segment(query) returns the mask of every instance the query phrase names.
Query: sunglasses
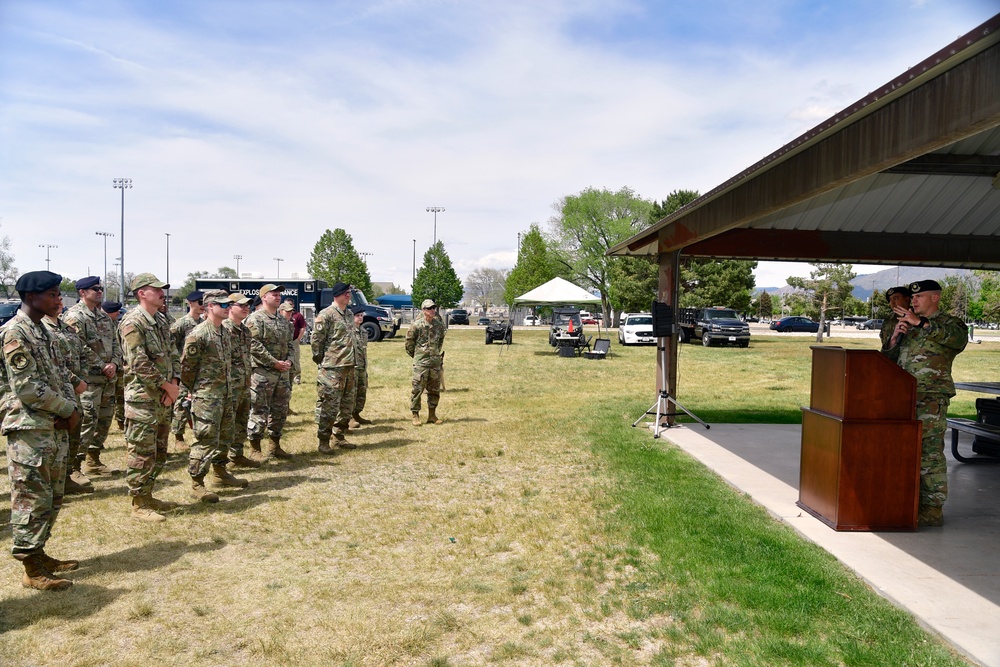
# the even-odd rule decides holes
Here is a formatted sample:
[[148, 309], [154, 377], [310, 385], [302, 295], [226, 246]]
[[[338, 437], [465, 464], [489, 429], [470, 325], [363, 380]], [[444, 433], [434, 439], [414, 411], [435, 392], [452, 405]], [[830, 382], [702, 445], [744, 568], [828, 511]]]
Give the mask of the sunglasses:
[[104, 290], [105, 289], [101, 286], [97, 286], [90, 288], [92, 291], [99, 292], [103, 292]]
[[232, 305], [231, 302], [225, 302], [219, 303], [217, 302], [213, 304], [222, 308], [227, 309]]

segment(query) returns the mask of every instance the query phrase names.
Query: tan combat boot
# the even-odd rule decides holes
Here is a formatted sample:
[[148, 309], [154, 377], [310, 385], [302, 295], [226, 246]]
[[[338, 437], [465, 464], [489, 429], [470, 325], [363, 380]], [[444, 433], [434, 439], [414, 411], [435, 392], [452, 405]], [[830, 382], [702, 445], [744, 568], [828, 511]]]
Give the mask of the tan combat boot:
[[269, 455], [280, 459], [291, 459], [293, 455], [285, 450], [282, 449], [280, 445], [280, 438], [271, 437], [270, 440]]
[[219, 502], [219, 496], [209, 491], [204, 484], [204, 475], [196, 477], [192, 477], [192, 485], [191, 496], [197, 501], [207, 503], [215, 503]]
[[335, 450], [330, 446], [330, 441], [329, 437], [320, 437], [318, 444], [318, 452], [324, 455], [331, 455], [335, 454]]
[[337, 446], [342, 449], [352, 450], [357, 448], [357, 445], [353, 444], [346, 440], [346, 436], [341, 433], [334, 433], [334, 439]]
[[154, 509], [149, 501], [150, 496], [146, 494], [132, 496], [131, 503], [132, 507], [131, 512], [131, 517], [137, 520], [149, 522], [161, 522], [165, 521], [165, 516], [159, 513]]
[[420, 426], [421, 424], [420, 415], [419, 417], [419, 412], [414, 411], [413, 413], [412, 411], [412, 424], [415, 426]]
[[229, 460], [234, 467], [240, 467], [256, 469], [261, 467], [262, 463], [241, 454]]
[[74, 458], [70, 467], [70, 475], [77, 484], [84, 486], [93, 486], [92, 481], [82, 472], [81, 468], [83, 461], [83, 457], [74, 457]]
[[67, 560], [63, 561], [53, 558], [42, 551], [37, 554], [40, 564], [47, 570], [52, 573], [57, 574], [63, 572], [74, 571], [79, 568], [79, 561], [73, 560]]
[[357, 424], [358, 426], [369, 425], [373, 423], [373, 421], [367, 419], [361, 416], [360, 413], [357, 413], [352, 416], [353, 422]]
[[64, 495], [73, 495], [93, 493], [95, 489], [91, 483], [86, 485], [78, 483], [74, 478], [73, 471], [68, 471], [65, 479], [64, 490]]
[[430, 424], [442, 424], [443, 422], [436, 414], [436, 408], [429, 408], [427, 423]]
[[147, 502], [150, 508], [157, 512], [161, 513], [176, 509], [181, 504], [170, 501], [164, 501], [157, 499], [150, 494], [147, 499]]
[[245, 479], [233, 476], [227, 469], [225, 464], [212, 463], [211, 470], [207, 476], [210, 483], [213, 488], [245, 488], [249, 485], [249, 481]]
[[100, 452], [97, 450], [88, 450], [81, 468], [86, 475], [104, 475], [112, 473], [111, 469], [100, 461]]
[[22, 580], [22, 585], [27, 588], [32, 588], [40, 590], [65, 590], [72, 587], [73, 582], [56, 576], [51, 573], [42, 564], [39, 554], [31, 554], [23, 560], [25, 571]]

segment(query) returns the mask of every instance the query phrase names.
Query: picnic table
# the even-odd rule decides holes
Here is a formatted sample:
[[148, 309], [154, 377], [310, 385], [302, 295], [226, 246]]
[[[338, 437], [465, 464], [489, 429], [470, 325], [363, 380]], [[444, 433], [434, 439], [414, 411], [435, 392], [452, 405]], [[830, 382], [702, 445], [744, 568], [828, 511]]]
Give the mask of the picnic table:
[[589, 341], [577, 334], [557, 333], [554, 338], [556, 345], [556, 349], [559, 356], [567, 357], [576, 355], [579, 356], [584, 348], [589, 349]]

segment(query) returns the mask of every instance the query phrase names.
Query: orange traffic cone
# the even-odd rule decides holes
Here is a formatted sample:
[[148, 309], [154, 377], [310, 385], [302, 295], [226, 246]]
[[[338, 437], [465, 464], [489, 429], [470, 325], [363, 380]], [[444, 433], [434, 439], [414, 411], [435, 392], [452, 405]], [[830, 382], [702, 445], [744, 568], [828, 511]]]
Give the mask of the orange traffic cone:
[[568, 333], [573, 335], [574, 331], [573, 320], [571, 319], [570, 318], [568, 325]]

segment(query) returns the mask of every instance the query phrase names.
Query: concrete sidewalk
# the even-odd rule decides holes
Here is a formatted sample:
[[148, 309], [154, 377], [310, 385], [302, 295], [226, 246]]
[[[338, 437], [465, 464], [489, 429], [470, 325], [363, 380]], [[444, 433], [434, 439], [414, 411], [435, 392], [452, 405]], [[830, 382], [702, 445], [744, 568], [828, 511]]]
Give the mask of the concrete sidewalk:
[[[662, 430], [660, 437], [676, 444], [784, 522], [840, 560], [884, 596], [914, 615], [920, 622], [976, 662], [991, 667], [1000, 666], [1000, 465], [958, 463], [949, 457], [949, 498], [945, 508], [945, 527], [925, 528], [913, 533], [877, 533], [837, 532], [797, 507], [801, 425], [715, 425], [708, 430], [694, 424]], [[970, 452], [967, 443], [961, 451]]]

